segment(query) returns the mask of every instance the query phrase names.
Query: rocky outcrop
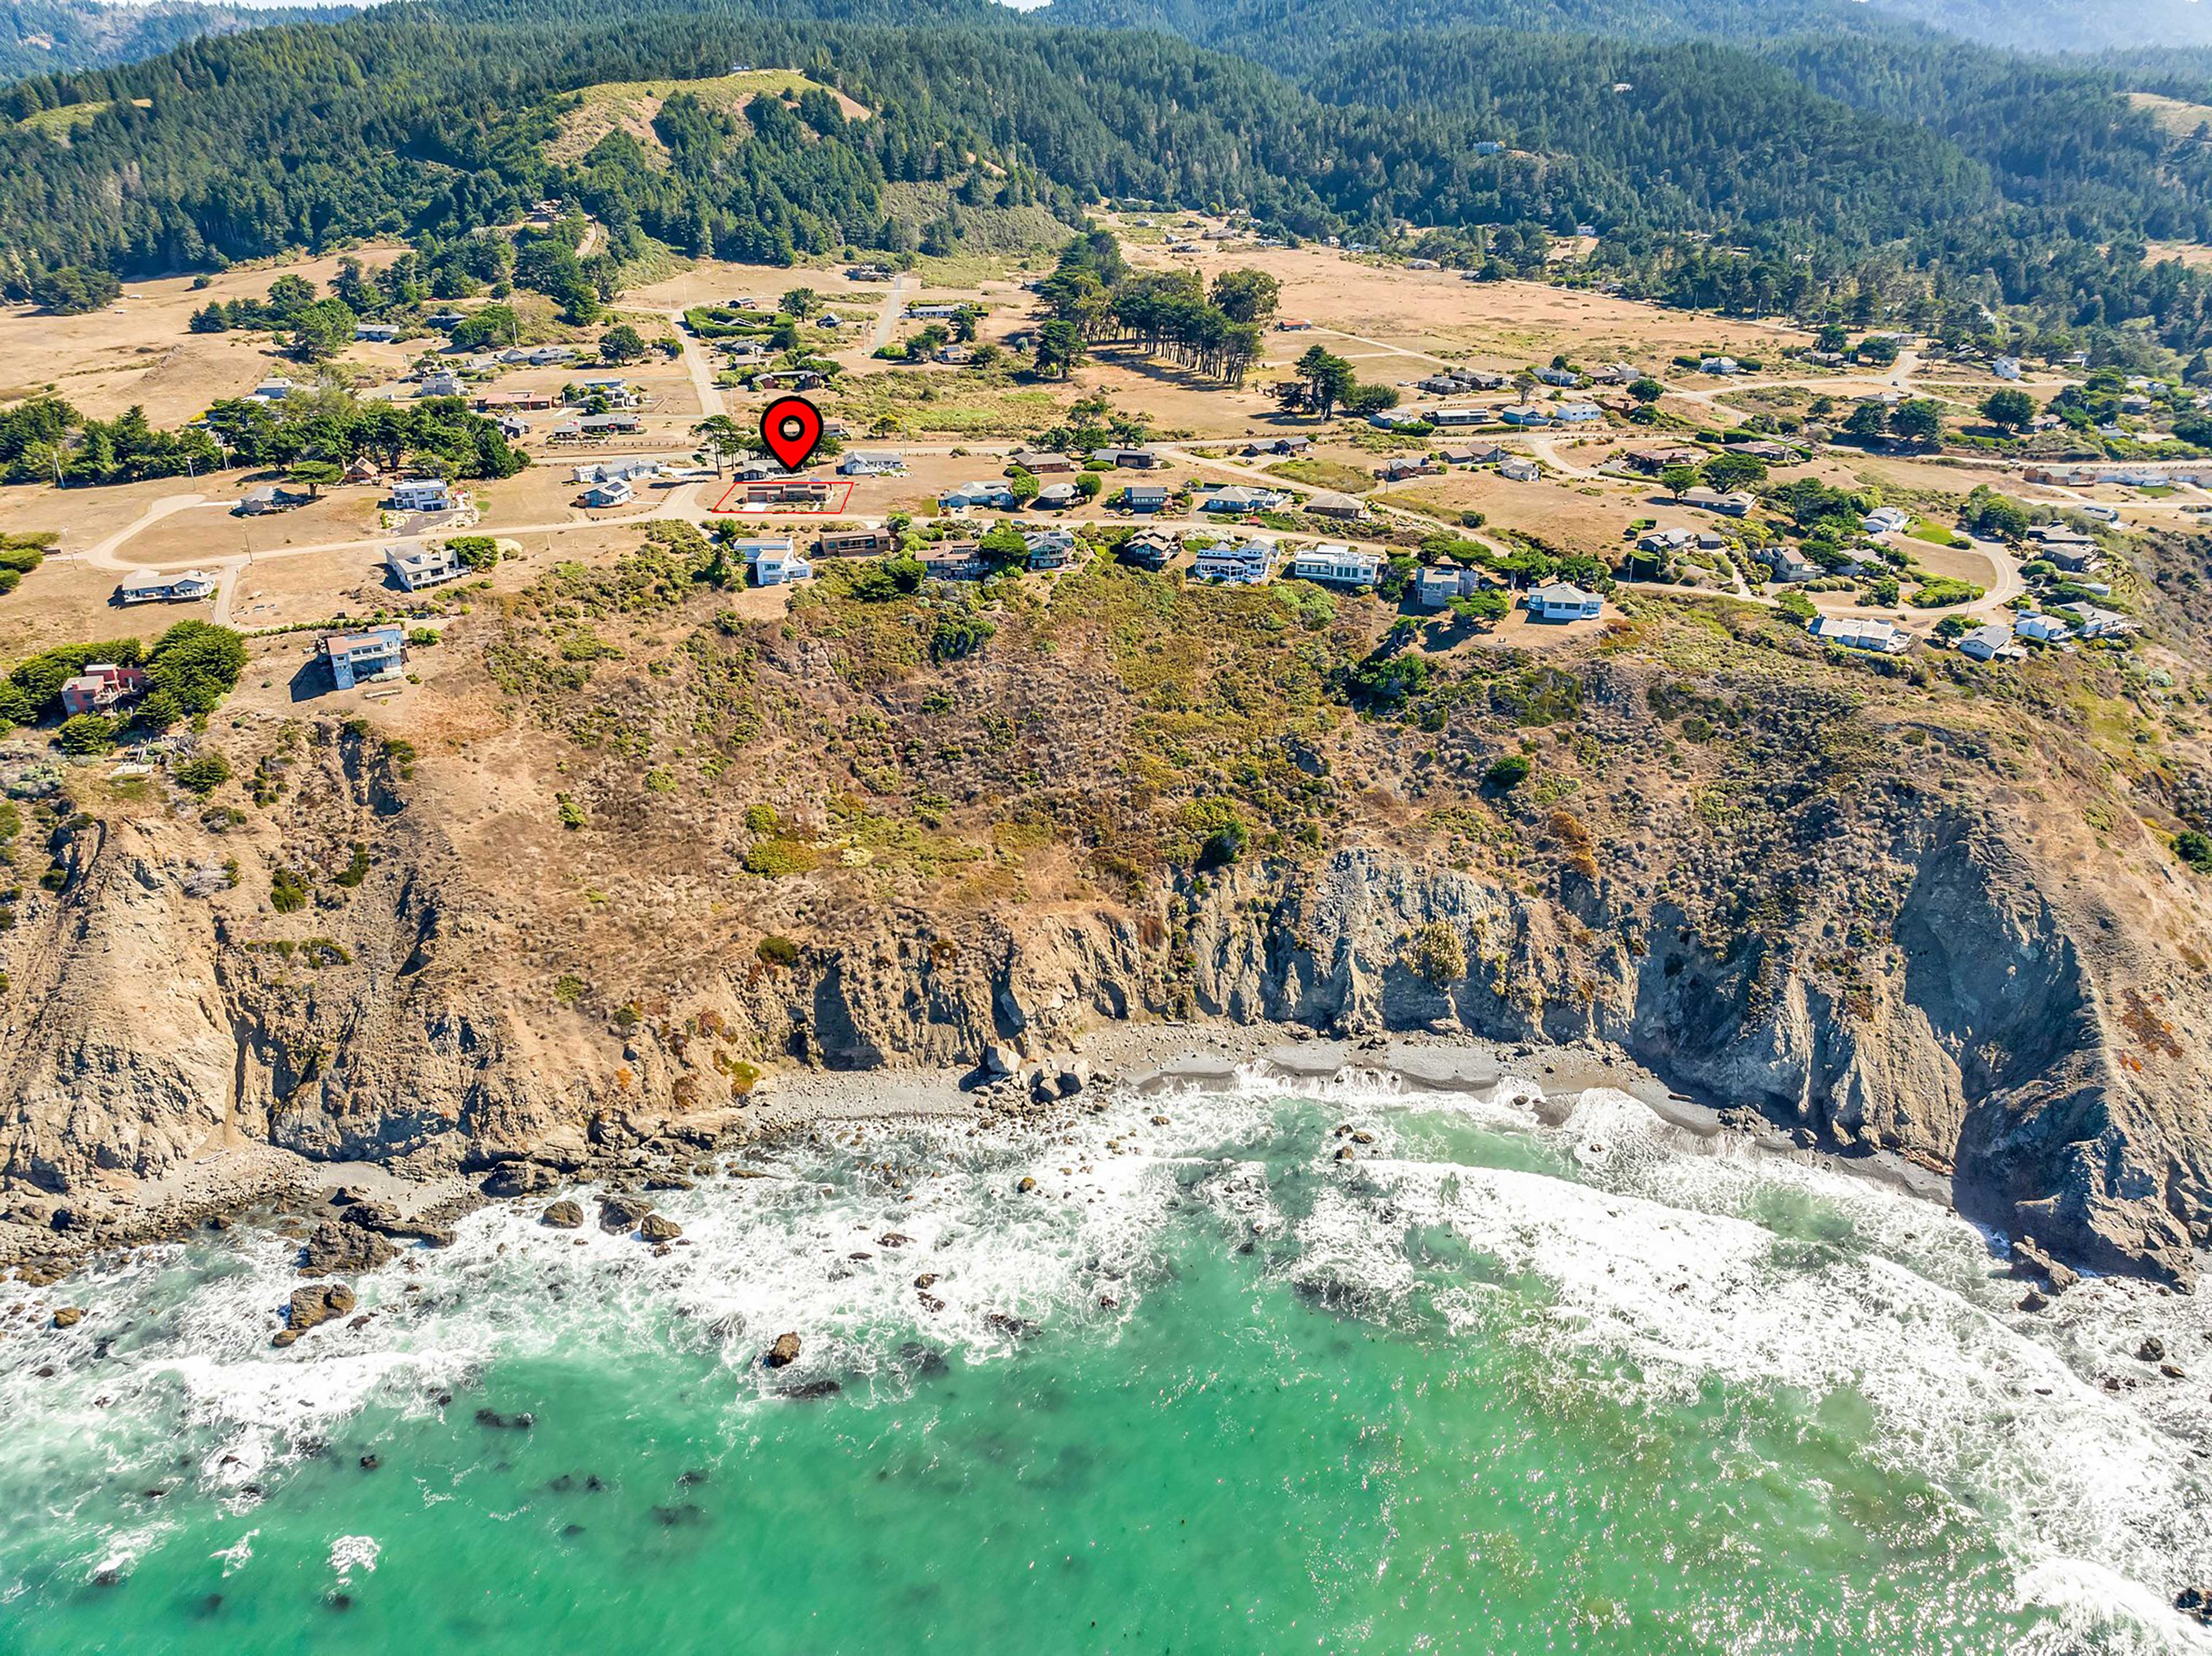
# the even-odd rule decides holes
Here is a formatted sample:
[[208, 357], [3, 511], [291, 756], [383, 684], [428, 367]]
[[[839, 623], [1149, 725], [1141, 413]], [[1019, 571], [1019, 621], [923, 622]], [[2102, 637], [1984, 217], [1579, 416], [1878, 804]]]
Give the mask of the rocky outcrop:
[[287, 1306], [284, 1325], [273, 1338], [272, 1343], [279, 1347], [293, 1345], [302, 1335], [327, 1322], [350, 1313], [357, 1303], [353, 1291], [342, 1284], [329, 1283], [307, 1286], [294, 1291]]

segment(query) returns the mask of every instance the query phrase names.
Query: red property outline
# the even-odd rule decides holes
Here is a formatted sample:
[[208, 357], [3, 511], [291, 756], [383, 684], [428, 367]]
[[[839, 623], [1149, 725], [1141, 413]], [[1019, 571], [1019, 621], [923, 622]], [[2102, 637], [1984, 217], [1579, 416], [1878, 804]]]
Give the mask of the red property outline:
[[[710, 514], [738, 515], [784, 515], [833, 517], [844, 514], [857, 479], [811, 479], [799, 478], [733, 481], [714, 505], [708, 508]], [[733, 495], [759, 482], [784, 483], [824, 483], [834, 491], [842, 488], [844, 494], [819, 508], [801, 508], [776, 504], [733, 508], [728, 503]]]

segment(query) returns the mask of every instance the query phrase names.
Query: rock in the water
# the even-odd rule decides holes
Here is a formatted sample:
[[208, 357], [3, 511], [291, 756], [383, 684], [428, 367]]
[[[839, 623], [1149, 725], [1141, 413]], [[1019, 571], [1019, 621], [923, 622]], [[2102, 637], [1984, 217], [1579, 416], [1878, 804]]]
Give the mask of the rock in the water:
[[1026, 1176], [1019, 1180], [1016, 1187], [1018, 1192], [1025, 1194], [1035, 1191], [1037, 1187], [1035, 1178]]
[[1020, 1054], [1014, 1048], [1005, 1044], [994, 1043], [984, 1047], [981, 1066], [994, 1075], [1006, 1076], [1013, 1075], [1021, 1062]]
[[313, 1284], [294, 1290], [288, 1305], [285, 1327], [276, 1337], [276, 1344], [289, 1345], [304, 1333], [333, 1318], [344, 1317], [352, 1312], [356, 1302], [353, 1291], [341, 1283]]
[[603, 1231], [618, 1233], [631, 1229], [651, 1212], [651, 1204], [637, 1197], [609, 1194], [599, 1199], [599, 1225]]
[[764, 1367], [779, 1369], [797, 1360], [801, 1349], [800, 1336], [795, 1332], [786, 1332], [777, 1336], [763, 1360]]
[[2021, 1311], [2029, 1312], [2039, 1312], [2046, 1308], [2050, 1303], [2048, 1298], [2038, 1289], [2032, 1287], [2027, 1290], [2018, 1307]]
[[2033, 1236], [2024, 1234], [2010, 1245], [2010, 1268], [2013, 1275], [2021, 1277], [2039, 1277], [2056, 1293], [2062, 1293], [2079, 1282], [2078, 1273], [2056, 1260], [2037, 1243]]
[[2212, 1586], [2186, 1587], [2177, 1593], [2174, 1601], [2174, 1608], [2207, 1626], [2212, 1626]]
[[2165, 1358], [2166, 1349], [2162, 1339], [2155, 1336], [2148, 1336], [2142, 1341], [2136, 1353], [2137, 1360], [2148, 1363], [2158, 1363]]
[[664, 1243], [672, 1241], [681, 1235], [681, 1227], [659, 1213], [647, 1213], [640, 1222], [639, 1233], [641, 1239], [649, 1243]]
[[579, 1229], [584, 1222], [584, 1215], [580, 1204], [572, 1200], [563, 1199], [550, 1203], [541, 1215], [540, 1223], [548, 1227], [567, 1230]]
[[780, 1397], [793, 1400], [815, 1400], [840, 1394], [842, 1389], [841, 1382], [832, 1379], [823, 1379], [779, 1389], [775, 1395]]
[[76, 1326], [82, 1320], [84, 1314], [82, 1308], [75, 1306], [64, 1306], [57, 1309], [52, 1315], [52, 1325], [58, 1329], [65, 1329]]
[[376, 1269], [395, 1258], [398, 1250], [382, 1236], [357, 1225], [342, 1221], [329, 1221], [317, 1226], [303, 1248], [300, 1269], [302, 1274], [317, 1275], [359, 1272]]

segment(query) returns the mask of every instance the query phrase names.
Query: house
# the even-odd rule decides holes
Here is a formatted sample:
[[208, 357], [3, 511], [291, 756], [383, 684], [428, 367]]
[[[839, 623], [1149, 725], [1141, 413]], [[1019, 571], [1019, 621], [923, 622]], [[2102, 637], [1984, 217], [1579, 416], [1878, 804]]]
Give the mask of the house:
[[289, 509], [307, 503], [310, 497], [307, 494], [290, 491], [276, 486], [265, 485], [251, 491], [233, 508], [234, 514], [257, 515]]
[[1700, 551], [1717, 551], [1724, 549], [1729, 544], [1728, 539], [1717, 531], [1708, 527], [1699, 529], [1696, 535], [1696, 543]]
[[1772, 580], [1781, 583], [1796, 583], [1813, 580], [1821, 573], [1820, 567], [1805, 559], [1793, 548], [1780, 546], [1771, 550], [1768, 561]]
[[2133, 630], [2136, 624], [2129, 618], [2087, 603], [2074, 603], [2062, 607], [2076, 618], [2076, 632], [2084, 637], [2110, 636]]
[[1035, 497], [1033, 503], [1040, 510], [1065, 510], [1075, 507], [1080, 497], [1076, 484], [1067, 481], [1060, 481], [1044, 485]]
[[835, 331], [842, 326], [841, 320], [834, 312], [825, 314], [817, 320], [816, 325], [818, 329]]
[[1092, 458], [1116, 469], [1151, 469], [1158, 463], [1155, 451], [1149, 447], [1109, 447], [1095, 450]]
[[642, 459], [607, 460], [572, 468], [570, 481], [586, 485], [619, 480], [634, 481], [641, 478], [650, 478], [669, 469], [662, 462]]
[[1911, 636], [1890, 623], [1872, 619], [1827, 616], [1819, 618], [1809, 630], [1822, 641], [1844, 648], [1872, 653], [1897, 654], [1911, 647]]
[[173, 575], [144, 573], [126, 577], [116, 590], [118, 601], [125, 606], [148, 602], [178, 602], [196, 601], [213, 596], [218, 587], [218, 578], [214, 573], [190, 570]]
[[416, 394], [418, 398], [430, 398], [459, 396], [465, 394], [466, 386], [457, 373], [445, 369], [426, 371], [420, 378]]
[[1125, 542], [1118, 548], [1118, 556], [1127, 561], [1153, 570], [1163, 569], [1181, 551], [1181, 541], [1176, 536], [1164, 531], [1142, 531]]
[[1729, 453], [1754, 458], [1771, 464], [1790, 464], [1801, 458], [1799, 452], [1786, 445], [1766, 439], [1753, 437], [1732, 437], [1725, 440], [1725, 446]]
[[479, 411], [489, 415], [507, 411], [532, 411], [548, 410], [556, 406], [557, 399], [552, 393], [535, 390], [516, 390], [483, 393], [476, 398], [472, 405]]
[[1445, 469], [1442, 463], [1427, 456], [1401, 455], [1393, 457], [1375, 470], [1375, 475], [1382, 481], [1399, 481], [1409, 477], [1438, 474]]
[[1020, 450], [1012, 454], [1009, 464], [1038, 476], [1069, 473], [1078, 469], [1075, 461], [1066, 454], [1053, 451]]
[[1279, 320], [1276, 324], [1277, 331], [1291, 332], [1310, 331], [1314, 325], [1310, 319], [1301, 318]]
[[1313, 515], [1346, 520], [1358, 520], [1364, 516], [1366, 508], [1362, 502], [1353, 496], [1333, 491], [1319, 491], [1307, 498], [1304, 509]]
[[1212, 487], [1197, 503], [1200, 510], [1211, 513], [1242, 514], [1275, 511], [1287, 503], [1287, 496], [1278, 491], [1247, 485], [1220, 485]]
[[886, 451], [855, 451], [848, 453], [841, 458], [836, 469], [841, 475], [854, 477], [873, 477], [903, 473], [907, 467], [902, 454]]
[[1902, 533], [1911, 522], [1911, 514], [1899, 508], [1886, 505], [1868, 514], [1862, 520], [1863, 529], [1867, 534], [1875, 535]]
[[1720, 375], [1732, 375], [1741, 372], [1741, 364], [1733, 357], [1723, 355], [1703, 357], [1699, 363], [1699, 371], [1707, 374]]
[[2039, 548], [2040, 555], [2063, 571], [2078, 574], [2094, 571], [2101, 565], [2102, 560], [2094, 542], [2087, 541], [2086, 537], [2080, 541], [2052, 541]]
[[1012, 510], [1017, 503], [1012, 489], [1001, 480], [978, 480], [960, 484], [939, 496], [939, 508], [950, 511], [983, 507]]
[[1589, 376], [1595, 382], [1614, 385], [1627, 385], [1642, 376], [1633, 366], [1622, 362], [1613, 362], [1592, 371]]
[[818, 387], [826, 382], [824, 374], [815, 369], [788, 368], [764, 372], [756, 375], [750, 384], [755, 390], [787, 389], [802, 391]]
[[635, 492], [630, 483], [625, 478], [611, 478], [594, 484], [578, 498], [577, 503], [587, 508], [600, 508], [622, 506], [633, 502]]
[[818, 539], [816, 550], [821, 557], [890, 555], [897, 550], [898, 538], [885, 527], [826, 533]]
[[1638, 551], [1662, 553], [1673, 551], [1694, 544], [1696, 537], [1691, 530], [1678, 527], [1654, 527], [1644, 533], [1637, 542]]
[[1080, 545], [1075, 536], [1067, 530], [1054, 528], [1026, 534], [1024, 538], [1029, 568], [1034, 571], [1049, 571], [1069, 568], [1079, 560]]
[[2018, 358], [2008, 356], [1998, 356], [1991, 361], [1991, 373], [2002, 381], [2016, 381], [2022, 378], [2022, 365]]
[[550, 344], [535, 348], [529, 352], [527, 360], [531, 366], [545, 367], [566, 362], [575, 355], [575, 347], [564, 344]]
[[1406, 260], [1406, 268], [1410, 271], [1423, 271], [1436, 270], [1440, 268], [1438, 262], [1429, 259], [1414, 258]]
[[1340, 543], [1322, 543], [1293, 554], [1289, 571], [1297, 577], [1325, 584], [1354, 587], [1373, 586], [1384, 561], [1381, 553], [1353, 549]]
[[787, 540], [774, 550], [765, 546], [757, 549], [748, 559], [753, 586], [763, 588], [792, 584], [810, 579], [813, 573], [811, 564], [795, 551]]
[[397, 325], [364, 322], [356, 324], [353, 330], [352, 338], [359, 342], [391, 343], [399, 338], [400, 329]]
[[412, 549], [398, 546], [388, 547], [385, 555], [387, 569], [404, 590], [411, 592], [442, 584], [458, 578], [465, 572], [465, 567], [450, 549], [442, 545]]
[[1500, 410], [1498, 417], [1503, 423], [1516, 427], [1538, 427], [1553, 423], [1553, 416], [1547, 411], [1531, 405], [1513, 405]]
[[1506, 479], [1519, 482], [1532, 482], [1539, 480], [1541, 476], [1541, 469], [1534, 460], [1515, 456], [1502, 462], [1499, 466], [1499, 475]]
[[1425, 411], [1408, 409], [1386, 409], [1368, 416], [1368, 423], [1377, 429], [1394, 431], [1431, 423], [1431, 414]]
[[1479, 574], [1449, 560], [1422, 568], [1415, 576], [1414, 594], [1417, 603], [1426, 608], [1443, 608], [1457, 597], [1471, 595], [1480, 589], [1484, 584]]
[[105, 663], [90, 663], [78, 674], [64, 682], [60, 694], [64, 713], [72, 716], [83, 714], [104, 714], [144, 692], [149, 682], [145, 672], [138, 667]]
[[828, 483], [789, 479], [749, 482], [745, 486], [744, 505], [757, 507], [791, 505], [811, 508], [827, 508], [831, 487]]
[[1247, 541], [1229, 541], [1203, 549], [1195, 555], [1191, 571], [1192, 579], [1225, 584], [1263, 584], [1273, 572], [1278, 550], [1274, 543], [1261, 539]]
[[1746, 491], [1739, 490], [1724, 494], [1705, 485], [1695, 485], [1685, 490], [1680, 497], [1682, 503], [1687, 506], [1734, 516], [1746, 515], [1757, 503], [1756, 497]]
[[951, 320], [957, 315], [961, 307], [958, 304], [943, 302], [908, 304], [905, 309], [905, 316], [910, 320]]
[[1536, 370], [1535, 378], [1540, 382], [1556, 387], [1579, 387], [1583, 384], [1583, 375], [1570, 368], [1547, 367]]
[[1695, 468], [1705, 458], [1698, 451], [1689, 449], [1656, 451], [1629, 450], [1619, 456], [1620, 463], [1635, 472], [1656, 478], [1668, 469]]
[[440, 478], [400, 480], [392, 486], [387, 503], [394, 509], [414, 513], [446, 511], [458, 507], [461, 502], [447, 480]]
[[927, 578], [948, 581], [980, 581], [990, 571], [975, 542], [948, 543], [921, 551], [918, 560], [923, 564]]
[[[567, 423], [579, 440], [599, 440], [615, 435], [635, 435], [642, 430], [642, 421], [635, 413], [611, 411], [604, 414], [583, 415]], [[557, 436], [564, 428], [556, 425], [549, 435]]]
[[1125, 508], [1135, 512], [1156, 512], [1165, 508], [1171, 498], [1171, 490], [1164, 485], [1133, 484], [1126, 486], [1121, 494], [1121, 502]]
[[1447, 465], [1474, 466], [1498, 463], [1509, 457], [1510, 452], [1500, 445], [1484, 444], [1446, 446], [1437, 451], [1437, 458]]
[[572, 401], [586, 401], [594, 396], [604, 397], [611, 407], [628, 409], [638, 407], [642, 400], [642, 394], [621, 375], [604, 375], [583, 378], [574, 386]]
[[1552, 411], [1554, 419], [1561, 423], [1576, 424], [1596, 423], [1603, 420], [1604, 411], [1599, 405], [1585, 403], [1563, 403], [1555, 405]]
[[891, 273], [884, 265], [854, 265], [845, 272], [848, 281], [860, 283], [884, 283], [891, 280]]
[[1439, 429], [1455, 429], [1493, 423], [1498, 417], [1491, 410], [1477, 407], [1440, 407], [1428, 411], [1427, 423]]
[[1303, 454], [1312, 447], [1312, 439], [1295, 435], [1261, 439], [1246, 444], [1241, 451], [1243, 455], [1255, 457], [1273, 454], [1291, 456]]
[[2002, 657], [2015, 656], [2022, 653], [2013, 642], [2014, 631], [2002, 624], [1991, 623], [1970, 630], [1959, 639], [1957, 648], [1960, 653], [1973, 660], [1985, 661]]
[[319, 642], [319, 652], [327, 662], [337, 689], [349, 690], [362, 684], [396, 679], [402, 675], [404, 655], [404, 630], [397, 624], [375, 626], [360, 632], [325, 634]]
[[2059, 642], [2072, 636], [2072, 628], [2063, 617], [2049, 613], [2030, 613], [2019, 616], [2015, 620], [2014, 630], [2017, 636], [2044, 642]]
[[1545, 622], [1566, 622], [1598, 618], [1601, 614], [1602, 600], [1599, 595], [1583, 591], [1570, 583], [1558, 582], [1529, 590], [1524, 596], [1522, 603], [1532, 619]]
[[517, 415], [510, 413], [501, 413], [491, 417], [503, 436], [513, 441], [529, 434], [532, 428], [530, 423]]
[[293, 387], [293, 382], [287, 378], [277, 376], [264, 381], [258, 384], [250, 394], [250, 399], [265, 402], [283, 401]]

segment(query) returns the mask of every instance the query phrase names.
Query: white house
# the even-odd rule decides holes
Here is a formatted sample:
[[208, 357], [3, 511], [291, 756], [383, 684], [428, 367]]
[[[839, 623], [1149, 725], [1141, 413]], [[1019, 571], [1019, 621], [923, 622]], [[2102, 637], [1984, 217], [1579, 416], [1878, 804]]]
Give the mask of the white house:
[[2014, 642], [2012, 630], [2000, 623], [1991, 623], [1970, 630], [1959, 639], [1957, 647], [1960, 653], [1973, 660], [1985, 661], [2002, 656], [2018, 655], [2021, 652]]
[[1199, 502], [1200, 509], [1206, 512], [1239, 514], [1277, 510], [1286, 503], [1287, 497], [1280, 492], [1248, 485], [1224, 485], [1214, 488]]
[[2086, 637], [2108, 636], [2131, 630], [2135, 624], [2128, 617], [2086, 603], [2076, 603], [2063, 606], [2077, 618], [2077, 630], [2080, 636]]
[[1741, 372], [1741, 364], [1733, 357], [1723, 355], [1704, 357], [1699, 362], [1699, 372], [1717, 375], [1732, 375]]
[[1480, 575], [1449, 560], [1422, 568], [1417, 574], [1413, 589], [1416, 601], [1425, 608], [1443, 608], [1457, 597], [1471, 595], [1482, 588]]
[[1295, 553], [1291, 563], [1291, 574], [1300, 578], [1327, 584], [1356, 587], [1374, 585], [1384, 560], [1380, 553], [1355, 549], [1340, 543], [1322, 543]]
[[251, 399], [266, 402], [283, 401], [293, 387], [293, 382], [287, 378], [278, 376], [259, 382], [250, 394]]
[[411, 592], [447, 582], [459, 577], [465, 569], [455, 554], [444, 546], [410, 549], [396, 545], [386, 549], [386, 560], [388, 569], [404, 589]]
[[755, 551], [750, 558], [754, 586], [770, 587], [793, 583], [810, 579], [813, 573], [811, 564], [786, 541], [781, 544], [781, 550], [769, 550], [765, 546]]
[[1891, 624], [1877, 620], [1828, 616], [1818, 619], [1812, 630], [1820, 640], [1845, 648], [1874, 653], [1902, 653], [1911, 642], [1910, 636]]
[[422, 398], [459, 396], [465, 393], [465, 387], [459, 375], [449, 370], [440, 369], [425, 372], [419, 381], [416, 395]]
[[2072, 636], [2072, 627], [2063, 617], [2048, 613], [2027, 613], [2018, 617], [2014, 624], [2014, 632], [2019, 636], [2039, 642], [2052, 642], [2062, 641]]
[[1499, 475], [1506, 479], [1519, 482], [1532, 482], [1539, 480], [1541, 476], [1540, 467], [1533, 460], [1522, 458], [1513, 458], [1503, 461], [1498, 467]]
[[1694, 544], [1697, 539], [1695, 533], [1687, 528], [1677, 527], [1654, 527], [1644, 533], [1636, 544], [1639, 551], [1652, 552], [1672, 551]]
[[2018, 358], [2008, 356], [1998, 356], [1993, 359], [1991, 365], [1992, 374], [2001, 380], [2014, 382], [2022, 377], [2022, 366]]
[[190, 570], [173, 575], [146, 573], [126, 577], [118, 588], [118, 601], [126, 606], [147, 602], [193, 602], [212, 596], [218, 588], [218, 577], [211, 572]]
[[907, 469], [902, 455], [890, 451], [855, 451], [848, 452], [841, 460], [836, 470], [843, 476], [870, 477], [902, 473]]
[[391, 504], [396, 509], [410, 512], [428, 512], [451, 510], [460, 503], [450, 484], [443, 478], [404, 479], [393, 484], [389, 497]]
[[1864, 532], [1869, 534], [1899, 533], [1910, 526], [1912, 518], [1910, 514], [1897, 507], [1885, 506], [1869, 513], [1863, 518], [1862, 526]]
[[1602, 600], [1599, 595], [1583, 591], [1570, 583], [1560, 582], [1531, 589], [1523, 596], [1523, 605], [1532, 619], [1547, 622], [1566, 622], [1598, 618], [1601, 614]]
[[1194, 580], [1229, 584], [1262, 584], [1268, 580], [1273, 570], [1277, 552], [1276, 544], [1261, 539], [1247, 541], [1229, 541], [1208, 547], [1197, 553], [1190, 574]]
[[1555, 405], [1552, 411], [1554, 418], [1561, 423], [1587, 423], [1602, 421], [1604, 411], [1597, 405], [1585, 403], [1563, 403]]
[[398, 338], [400, 331], [397, 325], [391, 324], [362, 322], [356, 324], [353, 331], [353, 338], [359, 342], [391, 343]]
[[635, 491], [629, 481], [623, 478], [611, 478], [592, 485], [579, 499], [585, 507], [595, 509], [630, 504], [635, 500]]

